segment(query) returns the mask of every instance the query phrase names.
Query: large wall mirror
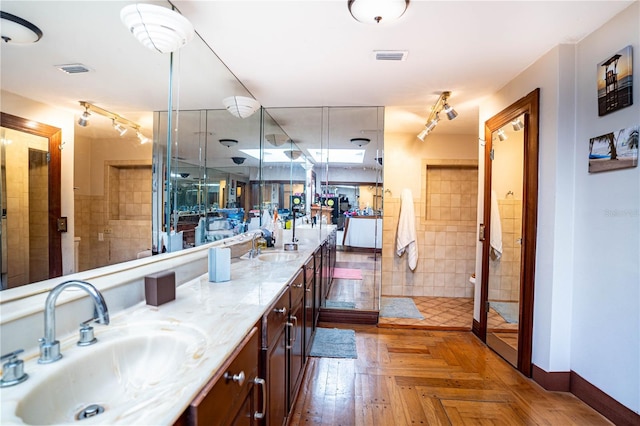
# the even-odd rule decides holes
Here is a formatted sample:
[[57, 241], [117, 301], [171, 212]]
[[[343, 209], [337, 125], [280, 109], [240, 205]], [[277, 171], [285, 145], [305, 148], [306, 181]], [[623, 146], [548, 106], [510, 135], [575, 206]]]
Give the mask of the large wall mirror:
[[[62, 169], [63, 208], [73, 202], [75, 214], [67, 219], [74, 224], [74, 235], [62, 234], [64, 264], [73, 264], [63, 274], [101, 267], [209, 242], [264, 224], [266, 210], [270, 220], [291, 217], [293, 196], [305, 201], [296, 216], [302, 226], [311, 226], [311, 217], [317, 217], [317, 227], [331, 222], [344, 232], [348, 211], [381, 217], [383, 125], [383, 107], [261, 108], [243, 120], [228, 113], [222, 100], [230, 96], [254, 97], [198, 36], [173, 55], [153, 53], [134, 39], [120, 21], [120, 10], [130, 1], [66, 2], [35, 2], [5, 1], [2, 10], [32, 21], [44, 31], [41, 41], [25, 48], [2, 44], [2, 83], [4, 111], [46, 123], [49, 107], [58, 120], [66, 121], [57, 149], [64, 154], [73, 151], [74, 171]], [[142, 144], [133, 127], [123, 136], [114, 131], [112, 118], [88, 110], [91, 119], [85, 127], [77, 123], [86, 109], [78, 103], [82, 100], [138, 124], [140, 132], [153, 143]], [[367, 301], [358, 301], [356, 309], [377, 309], [379, 274], [368, 281]], [[56, 69], [56, 65], [84, 64], [86, 72], [68, 74]], [[347, 150], [361, 151], [356, 161], [345, 157]], [[369, 248], [382, 246], [375, 230]], [[322, 221], [322, 211], [331, 209], [331, 216]], [[357, 138], [368, 139], [367, 145], [350, 141]], [[169, 1], [150, 2], [172, 8]], [[75, 253], [67, 252], [75, 237]], [[338, 242], [343, 243], [344, 235], [339, 233]]]

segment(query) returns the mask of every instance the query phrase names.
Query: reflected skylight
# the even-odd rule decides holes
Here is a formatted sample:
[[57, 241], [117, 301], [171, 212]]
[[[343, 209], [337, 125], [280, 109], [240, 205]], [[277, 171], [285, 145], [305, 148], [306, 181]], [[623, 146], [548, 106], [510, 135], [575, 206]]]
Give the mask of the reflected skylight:
[[330, 149], [326, 150], [320, 149], [309, 149], [308, 151], [315, 162], [320, 163], [326, 161], [330, 163], [349, 163], [362, 164], [364, 160], [365, 149]]

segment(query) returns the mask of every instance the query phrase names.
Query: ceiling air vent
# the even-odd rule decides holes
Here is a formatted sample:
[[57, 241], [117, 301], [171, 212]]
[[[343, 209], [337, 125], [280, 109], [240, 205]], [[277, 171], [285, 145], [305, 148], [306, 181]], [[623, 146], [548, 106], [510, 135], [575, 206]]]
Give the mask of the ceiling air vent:
[[403, 51], [381, 50], [379, 51], [374, 51], [375, 60], [382, 61], [405, 61], [408, 55], [408, 51]]
[[64, 72], [68, 74], [73, 74], [89, 72], [90, 70], [89, 68], [82, 64], [66, 64], [62, 65], [55, 65], [55, 67]]

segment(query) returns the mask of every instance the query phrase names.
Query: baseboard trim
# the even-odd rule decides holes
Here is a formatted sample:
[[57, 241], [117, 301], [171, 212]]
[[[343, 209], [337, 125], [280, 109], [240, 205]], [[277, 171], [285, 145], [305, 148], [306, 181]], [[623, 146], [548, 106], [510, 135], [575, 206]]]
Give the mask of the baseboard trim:
[[567, 372], [547, 372], [534, 364], [532, 368], [533, 372], [532, 376], [533, 380], [546, 390], [551, 391], [557, 391], [570, 392], [585, 403], [597, 411], [617, 426], [628, 426], [640, 424], [640, 415], [629, 409], [573, 371]]
[[319, 314], [319, 321], [329, 323], [340, 323], [364, 325], [376, 325], [378, 322], [379, 311], [360, 310], [352, 309], [329, 309], [321, 308]]
[[570, 374], [571, 392], [587, 404], [603, 415], [617, 426], [630, 426], [640, 424], [640, 415], [620, 403], [573, 371]]
[[481, 331], [480, 322], [475, 319], [473, 319], [472, 327], [472, 331], [477, 337], [481, 338]]
[[570, 372], [547, 372], [534, 364], [532, 366], [532, 376], [533, 380], [546, 390], [551, 391], [571, 392], [571, 376]]

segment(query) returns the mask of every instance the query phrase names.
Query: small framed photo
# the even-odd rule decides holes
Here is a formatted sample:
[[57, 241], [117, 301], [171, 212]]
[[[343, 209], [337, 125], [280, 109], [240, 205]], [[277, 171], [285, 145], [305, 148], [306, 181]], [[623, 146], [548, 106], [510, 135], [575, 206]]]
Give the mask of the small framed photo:
[[597, 79], [598, 115], [603, 116], [633, 104], [632, 93], [633, 80], [632, 59], [632, 46], [629, 45], [598, 64]]
[[617, 132], [612, 132], [592, 138], [589, 140], [589, 173], [593, 173], [605, 171], [636, 167], [638, 163], [638, 147], [640, 136], [640, 125], [636, 125], [628, 128], [622, 129]]

